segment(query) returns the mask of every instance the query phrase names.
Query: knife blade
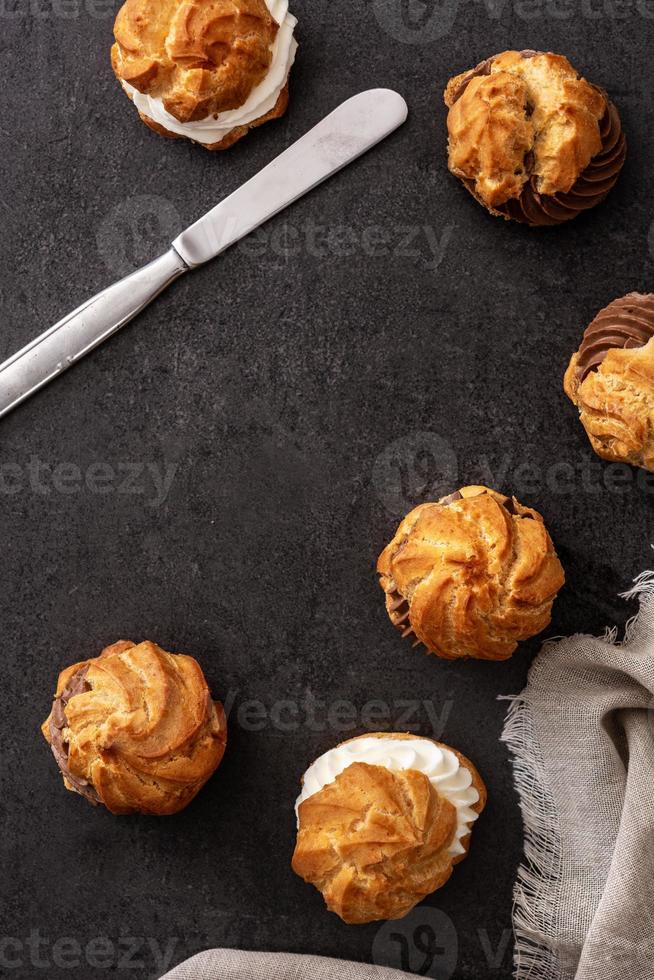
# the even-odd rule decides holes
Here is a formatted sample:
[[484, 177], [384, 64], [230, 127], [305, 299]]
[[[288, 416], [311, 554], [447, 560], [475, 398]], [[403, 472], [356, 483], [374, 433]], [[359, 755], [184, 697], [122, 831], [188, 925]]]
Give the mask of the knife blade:
[[94, 296], [0, 365], [0, 418], [62, 373], [130, 321], [169, 285], [183, 274], [215, 257], [381, 141], [405, 121], [408, 111], [404, 99], [392, 90], [374, 89], [356, 95], [342, 104], [257, 174], [192, 225], [174, 240], [170, 249], [160, 257]]
[[208, 261], [361, 155], [404, 122], [407, 115], [407, 108], [403, 98], [393, 91], [378, 89], [363, 93], [348, 100], [250, 180], [210, 211], [173, 241], [173, 246], [190, 268]]

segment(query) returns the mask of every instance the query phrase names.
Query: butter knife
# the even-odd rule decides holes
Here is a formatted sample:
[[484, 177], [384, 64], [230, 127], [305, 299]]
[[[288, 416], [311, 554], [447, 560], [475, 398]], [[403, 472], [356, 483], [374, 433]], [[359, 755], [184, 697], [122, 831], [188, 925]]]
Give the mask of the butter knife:
[[382, 140], [402, 124], [407, 116], [407, 105], [398, 93], [385, 89], [374, 89], [356, 95], [342, 104], [256, 175], [183, 232], [163, 255], [94, 296], [0, 365], [0, 417], [8, 413], [25, 399], [62, 373], [129, 322], [169, 285], [185, 273], [212, 259]]

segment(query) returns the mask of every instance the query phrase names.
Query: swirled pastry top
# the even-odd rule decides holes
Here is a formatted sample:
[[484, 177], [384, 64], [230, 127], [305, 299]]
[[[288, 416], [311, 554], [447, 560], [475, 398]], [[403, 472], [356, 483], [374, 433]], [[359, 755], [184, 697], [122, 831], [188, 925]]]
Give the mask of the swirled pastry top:
[[99, 657], [73, 665], [60, 674], [52, 712], [41, 729], [53, 750], [67, 787], [116, 813], [138, 812], [160, 814], [176, 812], [186, 806], [216, 769], [223, 756], [226, 740], [226, 723], [221, 704], [212, 700], [202, 670], [192, 657], [170, 654], [151, 642], [120, 641], [105, 649]]
[[[209, 117], [239, 109], [263, 81], [271, 67], [279, 24], [264, 0], [126, 0], [117, 17], [114, 29], [116, 43], [112, 52], [112, 60], [117, 77], [128, 87], [160, 103], [166, 113], [181, 123], [205, 120]], [[287, 0], [275, 0], [273, 7], [283, 22], [287, 11]]]
[[399, 738], [391, 736], [382, 738], [372, 735], [353, 739], [330, 750], [315, 761], [304, 775], [301, 792], [296, 804], [296, 813], [303, 801], [318, 793], [351, 765], [355, 763], [382, 766], [394, 772], [399, 772], [411, 769], [423, 773], [441, 796], [450, 802], [456, 811], [456, 827], [449, 845], [449, 852], [453, 855], [465, 854], [465, 848], [460, 841], [470, 833], [470, 826], [478, 817], [478, 812], [471, 807], [481, 799], [478, 790], [474, 788], [471, 773], [452, 750], [430, 739], [422, 738]]
[[485, 785], [473, 765], [456, 751], [438, 743], [412, 735], [376, 733], [349, 741], [322, 756], [306, 773], [298, 806], [298, 836], [293, 859], [294, 871], [321, 891], [328, 908], [349, 924], [404, 917], [421, 899], [448, 881], [454, 865], [464, 857], [469, 847], [471, 827], [486, 803]]
[[530, 51], [507, 51], [450, 80], [444, 96], [448, 107], [449, 169], [463, 180], [476, 197], [495, 213], [532, 224], [556, 224], [601, 201], [616, 180], [627, 153], [618, 112], [601, 89], [582, 78], [563, 55]]
[[504, 659], [512, 655], [519, 641], [536, 634], [548, 626], [554, 597], [563, 584], [564, 574], [541, 515], [514, 499], [482, 486], [469, 486], [436, 502], [422, 504], [409, 513], [379, 558], [377, 567], [390, 621], [406, 636], [424, 644], [429, 651], [445, 658], [474, 657], [484, 659]]

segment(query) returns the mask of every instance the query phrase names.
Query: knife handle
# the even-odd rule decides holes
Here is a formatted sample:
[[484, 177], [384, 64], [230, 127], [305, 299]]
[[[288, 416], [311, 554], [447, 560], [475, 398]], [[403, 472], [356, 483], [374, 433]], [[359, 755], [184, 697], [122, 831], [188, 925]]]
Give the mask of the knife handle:
[[0, 418], [29, 396], [72, 365], [83, 356], [129, 322], [172, 282], [189, 269], [177, 252], [172, 247], [168, 252], [94, 296], [0, 365]]

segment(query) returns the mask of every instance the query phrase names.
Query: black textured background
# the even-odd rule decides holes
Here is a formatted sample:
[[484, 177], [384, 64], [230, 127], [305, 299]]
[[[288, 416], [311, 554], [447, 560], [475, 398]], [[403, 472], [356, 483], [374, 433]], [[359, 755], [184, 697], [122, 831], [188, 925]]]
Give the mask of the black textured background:
[[[406, 647], [387, 623], [373, 563], [404, 512], [420, 500], [468, 482], [490, 482], [543, 512], [566, 569], [568, 582], [555, 607], [551, 635], [621, 624], [632, 609], [617, 596], [650, 561], [652, 484], [595, 459], [561, 389], [562, 373], [587, 321], [603, 304], [631, 289], [651, 289], [653, 4], [647, 0], [519, 0], [439, 6], [399, 0], [294, 0], [301, 42], [289, 113], [222, 155], [156, 137], [143, 127], [111, 74], [108, 58], [114, 7], [105, 0], [0, 0], [1, 360], [98, 289], [163, 250], [173, 234], [256, 171], [343, 99], [369, 86], [394, 86], [409, 101], [410, 121], [388, 141], [217, 262], [183, 279], [122, 334], [0, 423], [0, 509], [2, 666], [2, 914], [0, 974], [21, 978], [153, 977], [193, 952], [212, 946], [304, 951], [400, 965], [443, 979], [509, 978], [511, 890], [521, 851], [521, 821], [506, 751], [498, 741], [506, 706], [495, 697], [520, 691], [539, 640], [525, 644], [507, 664], [443, 663]], [[490, 804], [475, 831], [470, 855], [448, 884], [402, 924], [347, 928], [289, 868], [294, 836], [293, 802], [306, 764], [343, 737], [366, 729], [370, 700], [382, 701], [392, 725], [437, 735], [470, 755], [488, 782]], [[609, 89], [621, 111], [631, 148], [623, 176], [606, 204], [560, 230], [531, 231], [490, 218], [446, 172], [442, 90], [449, 76], [509, 47], [561, 50], [589, 78]], [[172, 819], [116, 818], [65, 792], [40, 731], [60, 669], [120, 637], [149, 638], [200, 660], [216, 695], [231, 703], [229, 751], [220, 770], [190, 808]], [[168, 494], [156, 494], [153, 474], [173, 477]]]

